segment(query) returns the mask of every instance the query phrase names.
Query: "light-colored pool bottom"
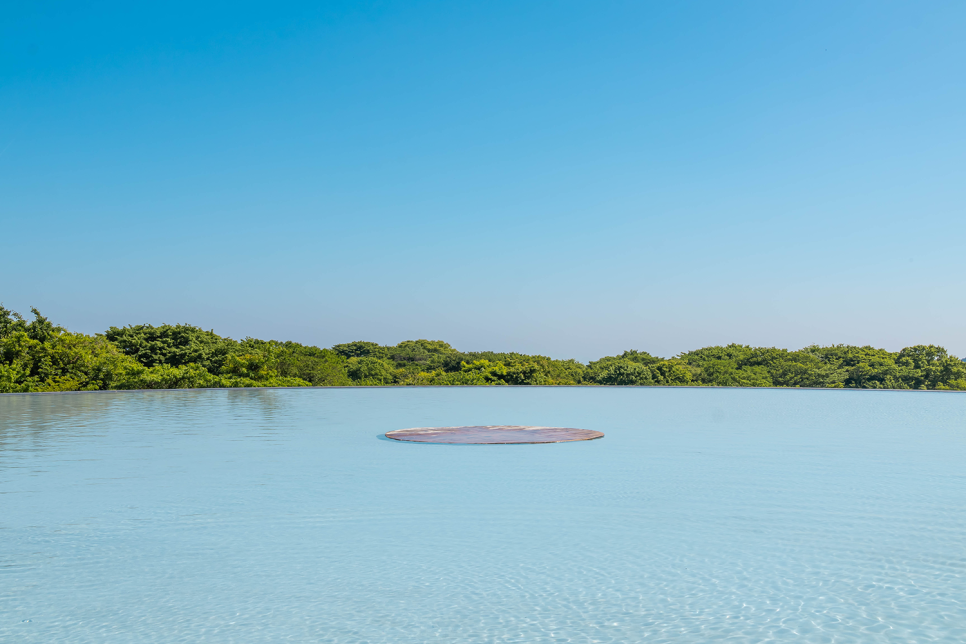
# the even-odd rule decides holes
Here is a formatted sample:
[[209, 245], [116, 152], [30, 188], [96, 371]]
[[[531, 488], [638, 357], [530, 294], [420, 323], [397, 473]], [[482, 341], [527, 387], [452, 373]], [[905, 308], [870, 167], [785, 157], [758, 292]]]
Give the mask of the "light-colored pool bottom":
[[[401, 389], [155, 392], [0, 397], [0, 642], [245, 642], [707, 642], [902, 642], [966, 642], [966, 396], [952, 394], [699, 389], [575, 388]], [[601, 429], [605, 440], [511, 447], [410, 444], [384, 440], [385, 432], [398, 428], [510, 422]]]

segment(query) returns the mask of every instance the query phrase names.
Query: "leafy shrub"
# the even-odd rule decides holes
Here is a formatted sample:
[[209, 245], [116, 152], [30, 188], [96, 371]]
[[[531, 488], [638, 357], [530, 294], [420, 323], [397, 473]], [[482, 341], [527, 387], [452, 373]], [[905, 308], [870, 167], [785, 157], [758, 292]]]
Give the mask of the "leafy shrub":
[[348, 360], [346, 368], [348, 376], [356, 385], [388, 385], [394, 381], [395, 371], [392, 366], [385, 360], [373, 357], [356, 357]]
[[583, 365], [575, 360], [555, 360], [545, 356], [491, 352], [459, 352], [443, 341], [408, 340], [391, 347], [360, 341], [337, 345], [331, 349], [250, 338], [238, 342], [187, 324], [178, 325], [111, 327], [102, 337], [73, 333], [55, 325], [33, 308], [31, 322], [0, 305], [0, 389], [1, 393], [74, 390], [333, 385], [539, 385], [543, 384], [670, 385], [889, 388], [966, 390], [966, 364], [937, 345], [916, 345], [895, 353], [868, 346], [809, 346], [797, 351], [734, 344], [706, 347], [667, 360], [633, 349]]

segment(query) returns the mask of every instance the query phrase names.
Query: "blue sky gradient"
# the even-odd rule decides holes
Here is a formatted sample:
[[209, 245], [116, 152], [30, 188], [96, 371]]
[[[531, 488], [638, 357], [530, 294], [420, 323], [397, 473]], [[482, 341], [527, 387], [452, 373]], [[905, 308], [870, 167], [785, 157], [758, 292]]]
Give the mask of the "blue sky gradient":
[[75, 331], [98, 332], [110, 325], [189, 322], [234, 337], [289, 339], [322, 346], [353, 340], [443, 339], [464, 350], [510, 350], [586, 360], [632, 348], [662, 355], [727, 342], [796, 348], [813, 343], [871, 344], [892, 349], [933, 342], [966, 355], [966, 83], [966, 3], [877, 2], [773, 3], [376, 2], [362, 3], [31, 3], [5, 10], [0, 30], [0, 302], [24, 313], [31, 305]]

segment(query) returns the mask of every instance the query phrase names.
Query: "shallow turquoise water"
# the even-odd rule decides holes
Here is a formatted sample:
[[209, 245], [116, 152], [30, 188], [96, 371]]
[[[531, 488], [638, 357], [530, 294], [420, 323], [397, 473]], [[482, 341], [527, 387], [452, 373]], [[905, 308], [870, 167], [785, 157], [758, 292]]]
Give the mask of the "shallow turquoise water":
[[[395, 389], [192, 391], [0, 396], [0, 642], [395, 642], [701, 642], [705, 641], [892, 642], [966, 642], [966, 395], [933, 393], [632, 388], [399, 388]], [[602, 441], [550, 445], [464, 446], [405, 444], [378, 438], [385, 431], [406, 427], [478, 424], [560, 425], [605, 431]]]

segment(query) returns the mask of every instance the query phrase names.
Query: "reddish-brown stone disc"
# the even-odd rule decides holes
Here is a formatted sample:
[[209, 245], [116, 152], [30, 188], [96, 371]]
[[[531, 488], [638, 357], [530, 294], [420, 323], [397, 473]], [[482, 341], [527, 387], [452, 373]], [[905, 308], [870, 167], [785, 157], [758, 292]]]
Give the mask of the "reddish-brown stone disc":
[[598, 439], [605, 435], [601, 432], [574, 428], [531, 426], [462, 426], [460, 427], [427, 427], [396, 430], [385, 433], [387, 437], [395, 440], [411, 442], [459, 444], [526, 444], [568, 442]]

